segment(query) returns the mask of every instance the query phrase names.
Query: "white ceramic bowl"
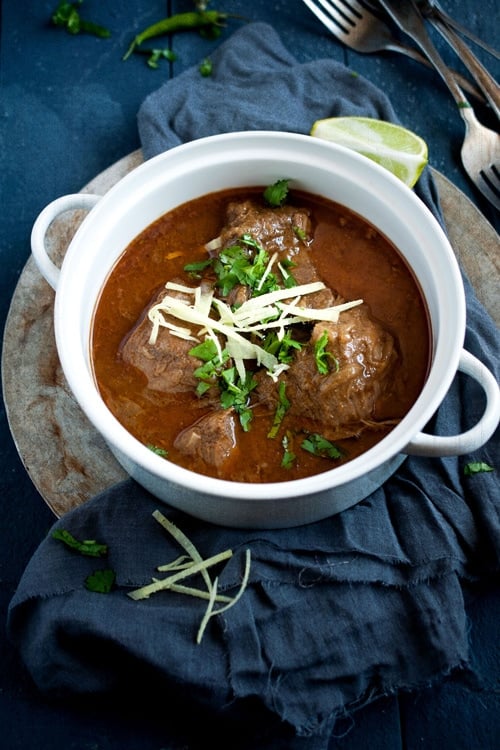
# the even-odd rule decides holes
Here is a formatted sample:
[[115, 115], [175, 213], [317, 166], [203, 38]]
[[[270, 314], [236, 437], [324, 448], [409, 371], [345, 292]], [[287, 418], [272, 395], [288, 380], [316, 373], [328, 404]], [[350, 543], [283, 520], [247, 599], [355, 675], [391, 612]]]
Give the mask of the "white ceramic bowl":
[[[217, 524], [261, 528], [288, 527], [319, 520], [355, 504], [379, 487], [410, 453], [429, 456], [466, 454], [491, 438], [500, 418], [499, 388], [489, 370], [462, 348], [465, 331], [465, 298], [456, 258], [438, 222], [415, 194], [384, 169], [351, 151], [309, 136], [276, 132], [243, 132], [205, 138], [178, 147], [147, 161], [116, 184], [104, 197], [82, 194], [63, 196], [47, 206], [36, 220], [32, 234], [32, 252], [41, 272], [56, 290], [55, 331], [58, 352], [66, 379], [85, 414], [104, 437], [111, 450], [128, 473], [160, 499], [195, 516]], [[256, 484], [231, 482], [198, 475], [155, 455], [126, 431], [103, 403], [93, 379], [89, 355], [90, 331], [96, 300], [111, 267], [132, 239], [157, 218], [179, 204], [210, 192], [232, 187], [270, 184], [283, 177], [291, 178], [291, 186], [335, 200], [367, 218], [397, 246], [413, 270], [424, 293], [431, 320], [433, 347], [431, 368], [420, 397], [405, 418], [382, 441], [361, 456], [341, 466], [309, 478], [279, 483]], [[421, 432], [445, 396], [458, 368], [477, 380], [486, 393], [486, 407], [480, 422], [466, 433], [441, 438]], [[45, 235], [53, 219], [65, 211], [77, 208], [91, 209], [70, 244], [60, 271], [54, 266], [45, 249]]]

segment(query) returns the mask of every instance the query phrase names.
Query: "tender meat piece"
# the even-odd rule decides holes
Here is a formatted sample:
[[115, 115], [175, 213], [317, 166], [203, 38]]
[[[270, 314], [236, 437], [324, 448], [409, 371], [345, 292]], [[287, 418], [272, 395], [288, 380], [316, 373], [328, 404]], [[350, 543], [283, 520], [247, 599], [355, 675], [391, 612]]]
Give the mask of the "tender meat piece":
[[[249, 234], [264, 247], [270, 257], [277, 252], [280, 256], [293, 262], [294, 266], [291, 271], [298, 284], [304, 284], [320, 280], [307, 248], [307, 244], [301, 237], [309, 237], [311, 233], [311, 224], [308, 210], [286, 205], [278, 208], [268, 208], [250, 200], [231, 203], [227, 206], [226, 223], [220, 235], [221, 247], [225, 248], [236, 243], [242, 235]], [[313, 307], [326, 307], [333, 304], [333, 294], [327, 289], [307, 297], [307, 305]]]
[[[125, 363], [132, 365], [145, 375], [148, 387], [152, 390], [172, 394], [193, 390], [197, 387], [197, 381], [193, 374], [195, 369], [201, 364], [200, 360], [188, 354], [196, 343], [173, 335], [165, 328], [160, 328], [156, 342], [150, 345], [149, 340], [152, 327], [147, 315], [150, 307], [160, 302], [167, 293], [164, 287], [147, 306], [134, 327], [122, 342], [120, 349], [120, 355]], [[168, 293], [186, 299], [181, 293], [169, 291]], [[172, 318], [172, 322], [178, 325], [179, 321]]]
[[229, 203], [226, 212], [226, 223], [220, 235], [223, 248], [235, 244], [242, 235], [249, 234], [260, 242], [270, 255], [276, 252], [281, 253], [292, 253], [300, 248], [303, 243], [300, 239], [299, 234], [309, 235], [311, 227], [308, 211], [290, 206], [284, 206], [276, 208], [267, 208], [251, 200]]
[[[376, 322], [371, 320], [364, 306], [341, 313], [338, 323], [316, 323], [309, 344], [299, 352], [289, 370], [282, 376], [286, 383], [286, 393], [291, 405], [288, 414], [321, 424], [321, 434], [331, 440], [337, 440], [358, 435], [366, 428], [377, 426], [376, 401], [392, 388], [392, 369], [398, 357], [393, 337]], [[326, 349], [338, 362], [338, 371], [332, 359], [332, 370], [325, 375], [318, 372], [314, 354], [314, 344], [326, 329], [329, 339]], [[268, 377], [261, 379], [258, 390], [260, 399], [268, 401], [273, 405], [276, 401], [276, 386]]]
[[220, 467], [229, 458], [236, 446], [235, 425], [235, 416], [233, 411], [229, 409], [216, 409], [202, 417], [193, 424], [183, 430], [174, 441], [174, 447], [185, 455], [194, 456], [211, 466]]

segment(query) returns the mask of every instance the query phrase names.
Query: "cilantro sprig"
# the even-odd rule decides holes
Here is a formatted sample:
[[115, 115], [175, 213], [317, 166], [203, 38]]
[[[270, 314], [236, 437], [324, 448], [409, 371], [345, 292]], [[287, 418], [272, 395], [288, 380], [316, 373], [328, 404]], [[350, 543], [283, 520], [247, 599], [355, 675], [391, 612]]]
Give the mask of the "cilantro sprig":
[[241, 426], [247, 432], [253, 415], [248, 405], [251, 391], [256, 387], [257, 383], [251, 372], [247, 372], [244, 380], [239, 376], [235, 367], [231, 365], [231, 361], [228, 352], [224, 349], [220, 354], [215, 343], [211, 338], [204, 341], [190, 350], [190, 355], [202, 360], [203, 364], [194, 370], [194, 375], [199, 381], [196, 390], [197, 395], [201, 396], [214, 385], [218, 386], [220, 393], [220, 402], [222, 407], [226, 409], [233, 408], [238, 415]]
[[[52, 531], [52, 538], [61, 542], [69, 548], [81, 555], [97, 558], [98, 557], [105, 557], [108, 553], [108, 546], [93, 540], [78, 540], [72, 533], [65, 529], [58, 528]], [[85, 578], [85, 587], [90, 591], [100, 593], [109, 593], [113, 586], [116, 578], [115, 571], [109, 568], [94, 571]]]
[[221, 379], [222, 390], [220, 398], [222, 407], [227, 409], [232, 407], [238, 415], [240, 423], [244, 431], [248, 431], [253, 414], [252, 410], [249, 406], [249, 400], [251, 391], [257, 386], [257, 382], [251, 372], [247, 372], [244, 381], [240, 378], [235, 367], [231, 367], [223, 371]]
[[302, 349], [302, 344], [297, 340], [293, 338], [293, 330], [287, 329], [281, 339], [275, 331], [268, 332], [262, 344], [263, 348], [278, 359], [278, 361], [284, 364], [289, 364], [293, 359], [294, 353]]
[[269, 261], [269, 255], [262, 246], [249, 234], [243, 234], [236, 243], [222, 250], [213, 261], [213, 268], [217, 277], [217, 282], [223, 296], [227, 296], [233, 288], [240, 284], [249, 288], [253, 296], [264, 294], [279, 288], [276, 277], [274, 273], [266, 273]]
[[335, 372], [338, 372], [339, 368], [339, 362], [326, 348], [329, 341], [328, 332], [325, 330], [314, 345], [314, 353], [317, 370], [320, 374], [327, 375], [331, 372], [330, 362], [333, 362]]
[[285, 381], [280, 381], [278, 388], [278, 404], [275, 413], [272, 426], [268, 433], [267, 437], [272, 438], [276, 437], [282, 422], [287, 412], [291, 405], [289, 400], [286, 395], [286, 385]]
[[303, 449], [316, 456], [327, 458], [336, 459], [341, 458], [343, 454], [338, 447], [319, 434], [315, 433], [312, 433], [300, 444]]
[[263, 196], [266, 203], [273, 207], [279, 207], [283, 205], [287, 199], [289, 188], [289, 179], [280, 179], [273, 184], [268, 186], [264, 191]]
[[76, 538], [68, 531], [64, 529], [55, 529], [52, 534], [53, 538], [62, 542], [67, 546], [73, 549], [82, 555], [94, 557], [102, 557], [107, 555], [108, 549], [107, 545], [99, 543], [95, 540], [86, 540], [80, 541]]
[[490, 465], [485, 462], [479, 461], [477, 462], [471, 462], [467, 463], [464, 467], [464, 476], [471, 476], [476, 474], [492, 472], [496, 469]]
[[108, 38], [112, 35], [107, 28], [82, 18], [78, 9], [82, 4], [84, 0], [77, 0], [71, 3], [65, 0], [61, 0], [52, 15], [51, 20], [54, 25], [63, 28], [69, 33], [73, 35], [81, 33], [87, 33], [102, 38]]

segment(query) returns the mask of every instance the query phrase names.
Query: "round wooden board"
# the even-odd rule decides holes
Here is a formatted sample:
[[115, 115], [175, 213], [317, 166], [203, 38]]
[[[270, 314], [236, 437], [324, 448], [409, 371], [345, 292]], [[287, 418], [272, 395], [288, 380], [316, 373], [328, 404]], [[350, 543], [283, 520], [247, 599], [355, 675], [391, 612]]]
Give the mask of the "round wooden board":
[[[60, 516], [127, 476], [110, 452], [102, 438], [85, 417], [68, 388], [59, 363], [53, 332], [53, 313], [54, 293], [40, 274], [31, 257], [24, 268], [14, 293], [5, 327], [2, 358], [2, 374], [4, 397], [10, 427], [18, 452], [33, 483], [56, 516]], [[500, 298], [498, 294], [498, 283], [500, 276], [500, 243], [497, 233], [472, 203], [439, 172], [434, 172], [450, 240], [480, 299], [500, 326]], [[60, 264], [70, 240], [85, 215], [81, 210], [66, 214], [53, 223], [48, 238], [48, 245], [52, 258]], [[81, 192], [102, 194], [143, 161], [141, 151], [136, 151], [116, 163], [93, 179]]]

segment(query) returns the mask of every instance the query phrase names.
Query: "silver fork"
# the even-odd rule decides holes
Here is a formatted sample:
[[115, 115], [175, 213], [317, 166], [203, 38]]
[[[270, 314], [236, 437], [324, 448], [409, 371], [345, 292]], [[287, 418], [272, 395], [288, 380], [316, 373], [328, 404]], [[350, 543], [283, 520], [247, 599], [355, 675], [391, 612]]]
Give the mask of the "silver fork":
[[[425, 56], [416, 48], [405, 44], [395, 37], [387, 24], [363, 5], [357, 0], [302, 0], [305, 4], [319, 19], [334, 36], [347, 46], [361, 53], [373, 53], [385, 51], [398, 52], [430, 67], [432, 66]], [[453, 71], [462, 88], [480, 100], [484, 101], [480, 92], [464, 77]]]
[[467, 173], [480, 191], [496, 209], [500, 211], [500, 135], [485, 127], [477, 120], [474, 111], [462, 90], [440, 56], [427, 32], [423, 18], [413, 0], [379, 0], [379, 4], [384, 8], [399, 27], [420, 46], [447, 86], [455, 100], [466, 127], [466, 132], [461, 151], [462, 162]]
[[438, 9], [430, 0], [419, 0], [418, 7], [420, 11], [437, 29], [454, 50], [472, 75], [477, 84], [484, 94], [497, 118], [500, 119], [500, 87], [494, 78], [475, 55], [467, 44], [455, 32], [443, 18]]

